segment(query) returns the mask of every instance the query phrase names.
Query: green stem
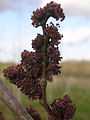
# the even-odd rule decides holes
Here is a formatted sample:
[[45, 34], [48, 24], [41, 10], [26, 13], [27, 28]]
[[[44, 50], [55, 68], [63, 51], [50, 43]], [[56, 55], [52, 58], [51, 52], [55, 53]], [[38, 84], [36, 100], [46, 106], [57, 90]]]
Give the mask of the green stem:
[[46, 73], [47, 57], [47, 40], [46, 35], [44, 31], [45, 26], [42, 27], [43, 31], [44, 39], [43, 54], [43, 69], [42, 82], [42, 99], [41, 103], [48, 113], [49, 109], [49, 105], [48, 104], [46, 90], [47, 86]]

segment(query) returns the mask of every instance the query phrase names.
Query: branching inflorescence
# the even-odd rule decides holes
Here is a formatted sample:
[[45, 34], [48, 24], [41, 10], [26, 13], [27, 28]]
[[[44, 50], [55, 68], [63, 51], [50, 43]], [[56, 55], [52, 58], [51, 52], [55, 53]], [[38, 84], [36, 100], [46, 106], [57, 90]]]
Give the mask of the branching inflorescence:
[[[25, 94], [31, 99], [39, 99], [41, 103], [47, 112], [49, 116], [48, 119], [51, 120], [68, 120], [72, 119], [73, 116], [75, 111], [75, 107], [69, 97], [69, 96], [65, 95], [63, 99], [59, 99], [55, 100], [52, 104], [48, 104], [47, 97], [46, 93], [47, 81], [52, 81], [53, 77], [51, 76], [59, 74], [61, 72], [60, 67], [60, 63], [62, 56], [61, 58], [58, 44], [59, 46], [62, 36], [63, 38], [62, 34], [59, 33], [58, 28], [59, 27], [55, 26], [51, 21], [51, 24], [47, 24], [47, 20], [51, 17], [55, 18], [57, 20], [56, 21], [60, 19], [62, 21], [63, 21], [65, 17], [61, 5], [54, 2], [50, 2], [50, 3], [45, 6], [45, 7], [38, 9], [35, 11], [34, 11], [31, 20], [32, 18], [32, 24], [34, 27], [38, 27], [40, 26], [42, 27], [43, 35], [39, 34], [37, 34], [37, 37], [33, 40], [32, 41], [32, 48], [35, 50], [30, 52], [31, 51], [24, 50], [21, 54], [21, 63], [17, 65], [11, 66], [4, 70], [4, 73], [5, 77], [9, 78], [12, 83], [16, 84], [17, 87]], [[36, 120], [41, 118], [37, 117], [35, 118], [33, 113], [37, 113], [31, 108], [26, 110], [31, 113], [32, 117]], [[36, 114], [34, 115], [38, 116], [40, 115]]]

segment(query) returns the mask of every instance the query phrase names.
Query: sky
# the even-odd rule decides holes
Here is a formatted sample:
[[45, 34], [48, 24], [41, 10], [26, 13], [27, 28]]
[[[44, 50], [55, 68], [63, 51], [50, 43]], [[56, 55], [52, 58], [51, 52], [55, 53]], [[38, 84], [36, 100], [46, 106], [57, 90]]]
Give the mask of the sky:
[[[38, 28], [34, 28], [31, 23], [32, 23], [31, 19], [32, 13], [32, 11], [37, 9], [38, 8], [43, 7], [47, 3], [51, 1], [51, 0], [0, 0], [0, 61], [4, 62], [11, 61], [19, 61], [20, 59], [20, 54], [24, 49], [31, 50], [32, 50], [31, 45], [31, 41], [36, 37], [37, 33], [38, 33], [42, 32], [40, 27]], [[63, 56], [63, 60], [90, 60], [90, 15], [90, 0], [53, 0], [54, 1], [61, 4], [62, 7], [64, 11], [66, 17], [64, 21], [60, 23], [61, 27], [60, 26], [60, 31], [63, 35], [64, 36], [61, 43], [60, 47], [61, 53], [62, 58]]]

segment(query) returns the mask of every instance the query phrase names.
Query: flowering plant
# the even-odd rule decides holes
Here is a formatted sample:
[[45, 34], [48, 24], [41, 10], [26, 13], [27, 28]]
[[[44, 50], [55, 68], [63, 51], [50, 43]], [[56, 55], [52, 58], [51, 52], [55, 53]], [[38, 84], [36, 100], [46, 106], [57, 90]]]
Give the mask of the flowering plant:
[[[60, 34], [58, 30], [58, 26], [53, 24], [52, 22], [49, 24], [47, 24], [48, 19], [51, 17], [55, 18], [57, 20], [56, 21], [60, 19], [62, 21], [64, 20], [65, 16], [61, 7], [61, 5], [56, 3], [52, 1], [53, 2], [48, 3], [45, 7], [38, 9], [35, 11], [34, 11], [31, 20], [32, 18], [32, 24], [34, 27], [38, 27], [40, 26], [42, 28], [43, 34], [37, 34], [37, 36], [36, 38], [32, 40], [32, 47], [34, 50], [35, 51], [30, 51], [24, 50], [21, 54], [21, 59], [22, 57], [20, 64], [15, 65], [11, 66], [4, 70], [4, 73], [5, 77], [9, 78], [11, 82], [17, 86], [19, 89], [31, 99], [39, 99], [40, 102], [43, 107], [44, 107], [48, 114], [48, 119], [51, 120], [71, 120], [75, 112], [75, 107], [72, 103], [71, 99], [67, 95], [62, 99], [55, 99], [53, 103], [49, 104], [47, 100], [47, 96], [46, 92], [47, 82], [53, 80], [53, 75], [56, 75], [60, 73], [61, 72], [60, 67], [60, 63], [62, 56], [61, 58], [58, 44], [59, 45], [63, 36], [64, 35]], [[31, 107], [27, 108], [26, 108], [29, 114], [30, 113], [31, 114], [34, 120], [41, 120], [40, 116], [36, 110], [35, 110]]]

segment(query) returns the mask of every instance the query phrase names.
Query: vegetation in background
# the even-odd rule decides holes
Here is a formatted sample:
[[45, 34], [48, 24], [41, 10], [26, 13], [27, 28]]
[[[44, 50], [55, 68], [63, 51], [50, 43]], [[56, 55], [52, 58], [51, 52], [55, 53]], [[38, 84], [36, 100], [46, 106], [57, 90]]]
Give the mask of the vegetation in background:
[[[90, 62], [88, 61], [66, 61], [61, 64], [62, 68], [62, 74], [55, 77], [53, 82], [48, 84], [47, 89], [47, 93], [49, 102], [51, 103], [54, 99], [59, 97], [62, 96], [67, 93], [70, 95], [73, 101], [76, 105], [77, 106], [77, 110], [75, 116], [73, 120], [89, 120], [90, 118], [90, 76], [87, 75], [89, 75], [90, 67]], [[17, 96], [18, 100], [22, 102], [22, 103], [25, 107], [29, 105], [30, 102], [26, 96], [24, 95], [13, 85], [8, 81], [8, 84], [7, 86], [13, 91], [13, 94]], [[4, 113], [5, 118], [7, 118], [7, 120], [15, 120], [15, 115], [1, 102], [0, 103], [0, 111]], [[43, 120], [46, 120], [46, 113], [42, 107], [39, 103], [38, 101], [33, 101], [32, 106], [40, 112], [42, 116], [41, 116]], [[1, 62], [0, 67], [1, 65], [0, 69], [2, 70], [7, 67], [7, 64], [2, 64]], [[78, 72], [83, 73], [78, 76]], [[4, 80], [5, 78], [2, 79], [6, 82], [5, 83], [7, 84], [7, 81], [5, 80]], [[72, 75], [72, 71], [74, 71], [73, 73]], [[79, 66], [80, 64], [81, 68]], [[69, 71], [69, 75], [68, 73]]]

